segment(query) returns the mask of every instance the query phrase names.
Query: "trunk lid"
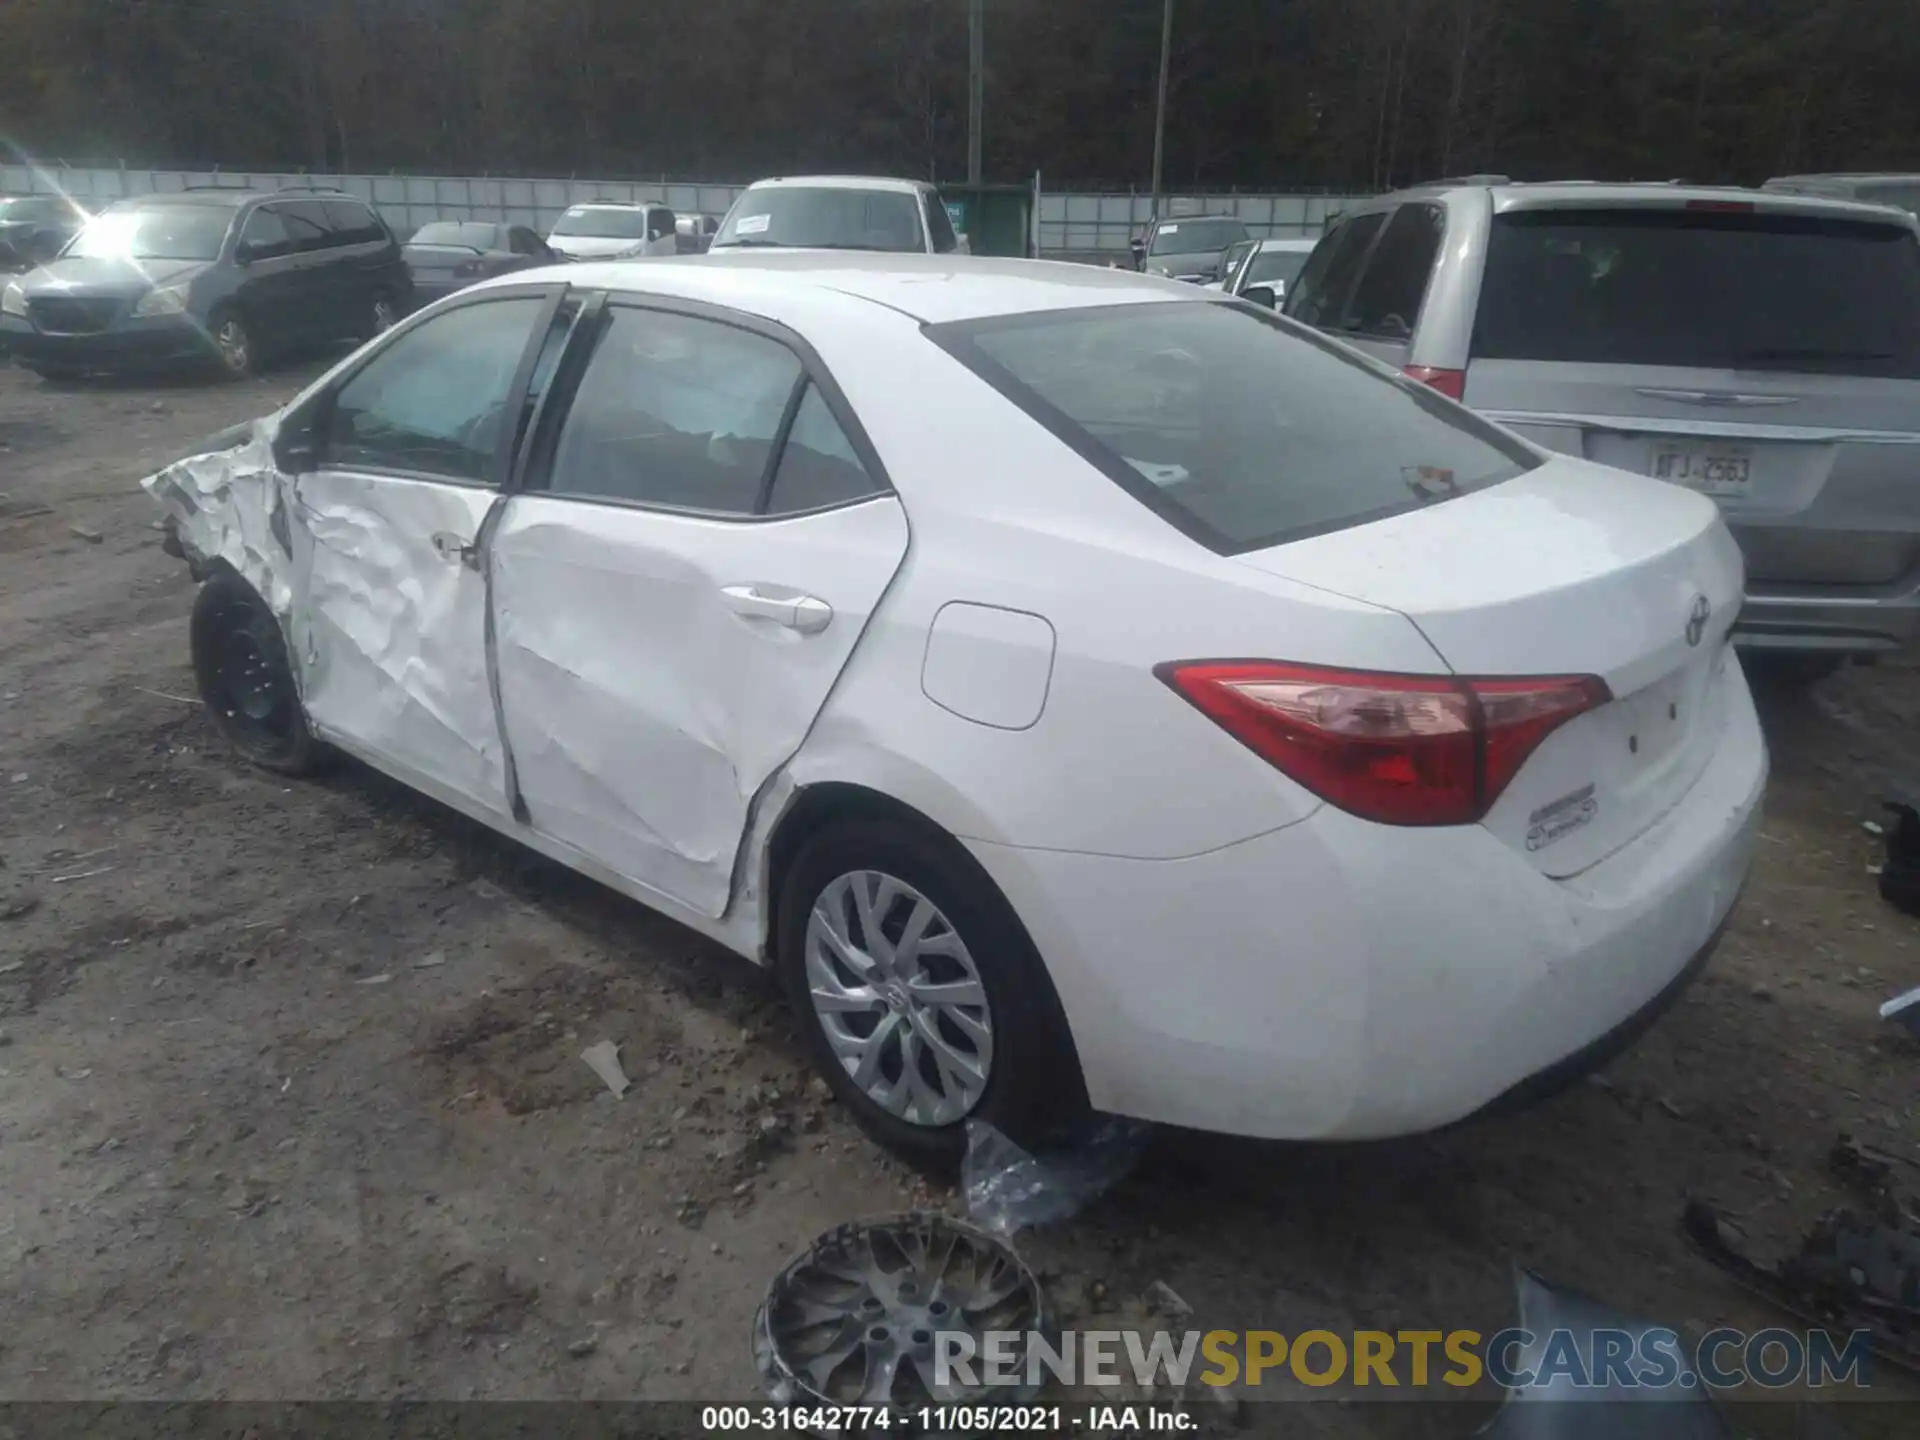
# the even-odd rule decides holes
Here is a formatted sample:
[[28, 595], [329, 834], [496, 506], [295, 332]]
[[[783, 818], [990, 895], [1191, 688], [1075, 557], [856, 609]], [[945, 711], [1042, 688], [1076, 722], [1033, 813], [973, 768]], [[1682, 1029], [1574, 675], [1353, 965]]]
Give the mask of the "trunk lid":
[[1478, 676], [1598, 675], [1615, 698], [1556, 730], [1527, 761], [1483, 823], [1550, 877], [1576, 874], [1634, 839], [1680, 801], [1709, 760], [1722, 724], [1730, 630], [1740, 604], [1744, 576], [1739, 551], [1711, 505], [1682, 489], [1571, 460], [1557, 460], [1507, 482], [1414, 512], [1242, 555], [1240, 561], [1268, 573], [1395, 610], [1415, 624], [1454, 673]]

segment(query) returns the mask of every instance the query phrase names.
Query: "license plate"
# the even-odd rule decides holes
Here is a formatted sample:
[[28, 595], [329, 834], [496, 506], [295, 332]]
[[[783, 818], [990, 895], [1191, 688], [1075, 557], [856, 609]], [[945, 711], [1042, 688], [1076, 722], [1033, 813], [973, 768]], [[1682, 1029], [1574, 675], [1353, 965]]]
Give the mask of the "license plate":
[[1749, 492], [1751, 455], [1737, 450], [1709, 449], [1701, 447], [1658, 448], [1654, 453], [1651, 474], [1656, 478], [1712, 496], [1739, 496]]

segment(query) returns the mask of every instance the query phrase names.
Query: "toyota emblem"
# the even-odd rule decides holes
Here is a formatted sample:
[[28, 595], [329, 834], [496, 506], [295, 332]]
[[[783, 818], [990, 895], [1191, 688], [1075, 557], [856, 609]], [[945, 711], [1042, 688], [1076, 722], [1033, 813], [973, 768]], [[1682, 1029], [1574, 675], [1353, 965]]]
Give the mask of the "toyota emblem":
[[1691, 605], [1685, 631], [1686, 642], [1691, 647], [1697, 647], [1701, 642], [1711, 615], [1711, 606], [1706, 596], [1697, 594]]

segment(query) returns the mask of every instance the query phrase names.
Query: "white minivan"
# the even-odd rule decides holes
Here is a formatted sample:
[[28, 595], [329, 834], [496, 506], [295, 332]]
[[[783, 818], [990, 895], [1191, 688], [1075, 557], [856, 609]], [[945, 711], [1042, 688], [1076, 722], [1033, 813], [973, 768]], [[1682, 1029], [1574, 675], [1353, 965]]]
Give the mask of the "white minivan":
[[660, 202], [629, 203], [597, 201], [571, 205], [556, 223], [548, 238], [548, 246], [563, 259], [604, 259], [646, 256], [670, 256], [678, 253], [676, 212]]

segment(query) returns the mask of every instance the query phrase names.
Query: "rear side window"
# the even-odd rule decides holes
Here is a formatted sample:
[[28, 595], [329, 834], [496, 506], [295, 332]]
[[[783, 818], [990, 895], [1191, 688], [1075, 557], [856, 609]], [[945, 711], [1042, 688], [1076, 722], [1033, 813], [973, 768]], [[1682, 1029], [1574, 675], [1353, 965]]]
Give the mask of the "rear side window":
[[1347, 527], [1442, 501], [1510, 478], [1540, 463], [1530, 450], [1415, 382], [1398, 379], [1322, 339], [1263, 312], [1231, 303], [1171, 302], [1052, 312], [929, 328], [928, 334], [1122, 487], [1185, 533], [1220, 554], [1234, 554]]
[[1386, 218], [1385, 213], [1373, 213], [1343, 222], [1320, 242], [1288, 294], [1285, 307], [1287, 315], [1312, 326], [1331, 326], [1341, 313], [1365, 257]]
[[836, 505], [877, 493], [878, 489], [818, 387], [809, 380], [795, 414], [773, 476], [766, 513], [788, 514]]
[[1475, 358], [1920, 378], [1920, 245], [1908, 229], [1873, 222], [1781, 214], [1673, 210], [1603, 211], [1548, 210], [1495, 217], [1472, 346]]
[[336, 243], [351, 244], [379, 243], [386, 238], [386, 231], [372, 210], [358, 202], [328, 200], [324, 207], [332, 227], [338, 234]]
[[729, 514], [755, 513], [775, 443], [803, 368], [793, 352], [775, 340], [727, 324], [668, 313], [614, 306], [609, 312], [560, 434], [548, 487], [553, 493]]
[[1332, 328], [1386, 340], [1408, 340], [1418, 320], [1431, 275], [1438, 257], [1445, 226], [1445, 213], [1439, 206], [1407, 203], [1396, 210], [1377, 243], [1344, 314]]
[[310, 251], [341, 243], [323, 204], [317, 201], [282, 202], [278, 207], [295, 251]]

